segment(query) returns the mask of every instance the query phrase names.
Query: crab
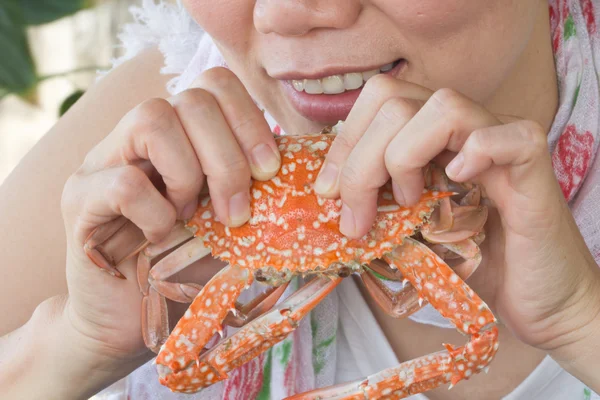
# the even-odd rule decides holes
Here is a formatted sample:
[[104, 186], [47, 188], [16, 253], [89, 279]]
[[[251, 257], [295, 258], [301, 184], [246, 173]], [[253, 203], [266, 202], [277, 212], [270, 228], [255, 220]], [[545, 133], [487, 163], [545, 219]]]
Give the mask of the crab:
[[[403, 207], [396, 202], [389, 182], [379, 190], [377, 215], [371, 230], [360, 239], [348, 239], [338, 230], [342, 200], [319, 197], [313, 190], [313, 184], [337, 133], [330, 130], [316, 134], [276, 137], [283, 163], [277, 175], [268, 181], [253, 181], [251, 188], [251, 218], [244, 226], [228, 228], [216, 217], [208, 194], [202, 197], [194, 216], [190, 220], [180, 222], [161, 243], [149, 243], [146, 239], [126, 244], [118, 239], [124, 234], [131, 236], [131, 223], [121, 218], [95, 229], [85, 244], [86, 253], [101, 269], [121, 278], [118, 266], [122, 259], [137, 256], [138, 279], [143, 298], [142, 326], [145, 344], [157, 354], [155, 361], [161, 383], [176, 392], [193, 393], [228, 378], [229, 372], [256, 357], [289, 335], [306, 315], [350, 275], [357, 276], [377, 303], [392, 317], [404, 318], [429, 303], [470, 339], [466, 345], [458, 348], [445, 344], [445, 350], [410, 361], [360, 380], [296, 395], [293, 399], [355, 399], [402, 398], [449, 383], [453, 385], [487, 368], [498, 349], [497, 321], [491, 310], [465, 282], [481, 262], [480, 244], [485, 238], [484, 228], [488, 209], [481, 204], [482, 193], [477, 185], [451, 183], [440, 168], [432, 164], [425, 169], [426, 187], [417, 205]], [[210, 253], [228, 264], [204, 285], [169, 282], [168, 278]], [[166, 298], [191, 305], [170, 333], [168, 326]], [[267, 289], [247, 304], [241, 304], [237, 298], [254, 282], [263, 283]], [[299, 275], [309, 281], [286, 299], [280, 299], [291, 280]], [[224, 325], [239, 328], [234, 335], [222, 337]], [[115, 257], [115, 247], [125, 256]]]

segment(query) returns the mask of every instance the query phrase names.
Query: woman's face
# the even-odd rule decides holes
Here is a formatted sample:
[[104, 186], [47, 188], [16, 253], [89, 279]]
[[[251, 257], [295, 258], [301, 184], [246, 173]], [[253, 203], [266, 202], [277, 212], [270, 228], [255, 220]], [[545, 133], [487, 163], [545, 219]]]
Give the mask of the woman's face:
[[433, 89], [451, 87], [483, 103], [494, 97], [517, 64], [530, 38], [540, 10], [547, 6], [546, 0], [279, 0], [184, 0], [187, 9], [218, 45], [229, 66], [259, 103], [270, 111], [289, 133], [305, 133], [345, 118], [360, 91], [356, 89], [371, 74], [393, 67], [387, 74]]

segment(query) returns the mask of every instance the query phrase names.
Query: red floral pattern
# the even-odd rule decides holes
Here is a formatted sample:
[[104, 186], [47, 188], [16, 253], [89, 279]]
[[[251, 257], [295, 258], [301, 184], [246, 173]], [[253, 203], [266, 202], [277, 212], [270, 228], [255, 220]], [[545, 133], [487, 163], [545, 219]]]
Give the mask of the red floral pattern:
[[265, 353], [262, 354], [232, 371], [231, 371], [229, 379], [225, 383], [224, 393], [222, 398], [225, 400], [242, 400], [255, 399], [260, 392], [263, 384], [263, 365], [265, 357]]
[[582, 8], [585, 20], [587, 25], [588, 31], [591, 34], [595, 34], [597, 30], [596, 20], [594, 10], [594, 5], [592, 0], [582, 0]]
[[567, 200], [571, 200], [572, 197], [576, 192], [587, 173], [592, 155], [594, 143], [594, 138], [591, 132], [578, 133], [574, 125], [568, 125], [564, 132], [561, 136], [553, 153], [552, 158], [554, 169], [564, 195]]

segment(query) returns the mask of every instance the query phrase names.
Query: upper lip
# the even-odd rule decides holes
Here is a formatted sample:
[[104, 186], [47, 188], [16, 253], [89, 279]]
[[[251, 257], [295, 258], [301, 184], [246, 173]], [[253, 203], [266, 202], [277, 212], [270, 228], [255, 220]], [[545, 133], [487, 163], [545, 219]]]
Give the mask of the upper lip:
[[397, 60], [380, 63], [369, 66], [354, 66], [356, 67], [348, 66], [329, 66], [318, 70], [302, 72], [296, 71], [286, 71], [269, 73], [270, 77], [280, 80], [292, 80], [315, 79], [319, 79], [334, 75], [340, 75], [353, 72], [360, 73], [373, 70], [378, 69], [385, 65], [392, 63], [399, 60]]

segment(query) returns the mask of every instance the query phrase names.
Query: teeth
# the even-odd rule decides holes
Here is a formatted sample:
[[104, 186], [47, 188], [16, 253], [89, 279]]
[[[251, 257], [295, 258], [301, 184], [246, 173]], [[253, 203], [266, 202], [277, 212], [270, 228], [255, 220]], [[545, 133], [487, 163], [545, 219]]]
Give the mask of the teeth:
[[324, 93], [329, 94], [335, 94], [344, 93], [345, 89], [343, 76], [339, 75], [335, 75], [329, 77], [323, 78], [321, 82], [323, 89]]
[[385, 72], [390, 71], [395, 64], [391, 63], [383, 66], [377, 69], [360, 73], [348, 73], [341, 75], [334, 75], [319, 79], [292, 80], [292, 84], [295, 90], [299, 92], [303, 91], [309, 94], [337, 94], [342, 93], [347, 90], [353, 90], [361, 87], [371, 78], [381, 72]]
[[379, 72], [379, 70], [373, 70], [371, 71], [367, 71], [362, 73], [363, 79], [366, 82], [372, 77], [378, 74]]
[[389, 71], [393, 68], [394, 64], [392, 63], [388, 64], [387, 64], [380, 68], [381, 73], [382, 72], [386, 72]]
[[363, 84], [364, 83], [363, 78], [361, 73], [346, 73], [348, 74], [344, 74], [344, 85], [346, 90], [351, 90], [360, 88]]
[[320, 80], [306, 79], [305, 79], [303, 83], [304, 83], [304, 90], [306, 93], [313, 94], [319, 94], [323, 93], [323, 88]]
[[296, 90], [300, 92], [304, 90], [304, 81], [297, 80], [293, 80], [292, 82], [295, 89]]

